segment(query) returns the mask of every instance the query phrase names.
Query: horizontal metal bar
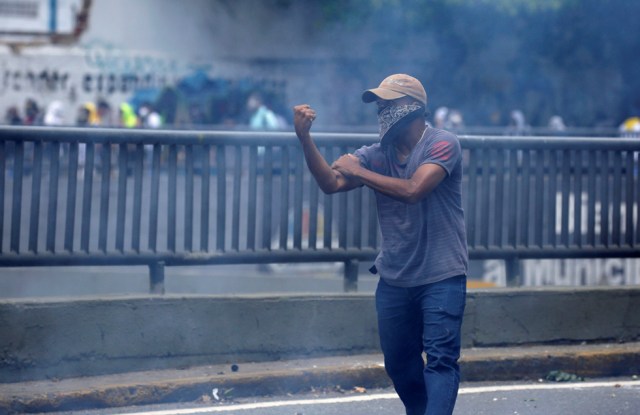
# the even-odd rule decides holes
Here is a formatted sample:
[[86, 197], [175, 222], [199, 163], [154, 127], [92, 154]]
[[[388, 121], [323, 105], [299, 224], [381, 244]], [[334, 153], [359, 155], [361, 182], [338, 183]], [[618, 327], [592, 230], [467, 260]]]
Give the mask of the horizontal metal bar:
[[[271, 145], [296, 145], [297, 139], [293, 132], [216, 131], [155, 130], [108, 128], [51, 127], [0, 126], [0, 140], [17, 141], [44, 141], [77, 142], [147, 144], [198, 144]], [[612, 150], [640, 151], [640, 140], [633, 138], [609, 137], [572, 137], [510, 136], [477, 136], [463, 135], [458, 137], [463, 148], [474, 148], [563, 149], [578, 149], [585, 150], [606, 148]], [[376, 143], [379, 139], [377, 134], [361, 133], [339, 133], [315, 132], [313, 136], [315, 141], [322, 145], [334, 145], [338, 146], [351, 145], [356, 146]]]
[[343, 262], [352, 259], [363, 261], [371, 261], [377, 256], [378, 250], [366, 248], [361, 250], [323, 249], [298, 251], [294, 250], [263, 250], [236, 252], [187, 253], [145, 254], [130, 253], [105, 255], [106, 254], [71, 254], [67, 253], [49, 254], [5, 254], [0, 257], [0, 266], [22, 267], [35, 266], [64, 266], [101, 265], [117, 266], [124, 265], [148, 265], [158, 262], [163, 262], [168, 266], [236, 264], [287, 263], [320, 262]]
[[[0, 266], [22, 267], [37, 266], [58, 266], [107, 265], [111, 266], [132, 265], [147, 265], [162, 261], [168, 266], [241, 264], [324, 262], [342, 262], [352, 259], [362, 261], [372, 261], [377, 255], [378, 249], [365, 248], [360, 250], [348, 249], [322, 249], [298, 251], [294, 250], [262, 250], [238, 252], [173, 254], [140, 254], [130, 253], [106, 255], [102, 254], [93, 254], [45, 253], [41, 254], [25, 253], [6, 253], [0, 256]], [[640, 258], [640, 251], [629, 247], [619, 247], [604, 249], [567, 249], [548, 247], [540, 249], [493, 249], [470, 249], [469, 254], [471, 259], [524, 259], [605, 258]]]
[[546, 246], [542, 248], [529, 248], [525, 247], [507, 248], [498, 248], [490, 247], [485, 249], [481, 248], [477, 248], [469, 249], [469, 258], [474, 260], [491, 259], [507, 259], [511, 258], [528, 259], [553, 259], [576, 258], [640, 258], [640, 250], [629, 247], [615, 247], [603, 248], [599, 247], [595, 248], [588, 247], [576, 248], [568, 248]]
[[495, 148], [506, 149], [540, 149], [559, 150], [563, 149], [588, 150], [600, 149], [617, 150], [636, 151], [640, 150], [640, 140], [628, 138], [612, 137], [529, 137], [495, 136], [460, 136], [459, 140], [463, 148], [487, 148], [491, 149]]
[[[14, 141], [77, 142], [144, 144], [155, 144], [168, 145], [175, 144], [188, 145], [203, 144], [220, 145], [227, 144], [264, 146], [268, 144], [278, 146], [287, 144], [292, 145], [297, 144], [298, 140], [294, 132], [248, 131], [195, 131], [173, 130], [156, 130], [109, 128], [47, 127], [26, 127], [0, 126], [0, 140]], [[370, 144], [378, 141], [378, 135], [372, 134], [314, 133], [314, 140], [329, 144], [340, 145], [355, 143]]]

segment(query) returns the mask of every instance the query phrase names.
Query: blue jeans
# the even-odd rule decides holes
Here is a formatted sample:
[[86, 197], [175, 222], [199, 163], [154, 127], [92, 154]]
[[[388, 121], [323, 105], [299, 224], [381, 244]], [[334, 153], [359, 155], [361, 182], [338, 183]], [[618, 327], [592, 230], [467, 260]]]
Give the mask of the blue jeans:
[[[405, 406], [407, 415], [450, 415], [453, 411], [458, 391], [460, 375], [458, 361], [460, 355], [461, 339], [461, 327], [466, 297], [466, 275], [460, 275], [439, 282], [416, 287], [404, 288], [391, 286], [380, 278], [376, 292], [376, 304], [381, 346], [384, 357], [386, 371], [393, 382], [395, 389]], [[422, 355], [423, 350], [428, 360], [425, 365]]]

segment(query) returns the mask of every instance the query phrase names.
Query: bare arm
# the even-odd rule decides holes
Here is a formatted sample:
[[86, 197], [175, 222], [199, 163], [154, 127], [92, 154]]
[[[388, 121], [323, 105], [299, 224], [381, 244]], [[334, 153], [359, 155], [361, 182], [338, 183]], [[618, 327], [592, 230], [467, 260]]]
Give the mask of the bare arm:
[[362, 183], [392, 198], [408, 204], [412, 204], [417, 203], [430, 193], [446, 178], [447, 174], [446, 170], [439, 165], [430, 163], [421, 165], [416, 171], [410, 179], [402, 179], [394, 178], [378, 174], [363, 167], [360, 163], [358, 158], [350, 154], [348, 154], [339, 158], [333, 165], [334, 168], [341, 172], [346, 176], [355, 178]]
[[299, 105], [294, 108], [294, 125], [296, 133], [300, 141], [308, 167], [322, 191], [328, 194], [350, 190], [361, 185], [359, 181], [354, 178], [347, 177], [337, 170], [332, 168], [326, 161], [311, 138], [310, 132], [310, 128], [316, 116], [315, 111], [308, 105]]

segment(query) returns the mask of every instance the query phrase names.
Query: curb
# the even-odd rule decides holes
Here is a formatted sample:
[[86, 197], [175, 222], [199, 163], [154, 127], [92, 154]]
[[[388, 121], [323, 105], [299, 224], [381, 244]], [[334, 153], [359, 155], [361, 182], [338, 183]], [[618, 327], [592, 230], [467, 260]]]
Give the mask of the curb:
[[532, 348], [509, 348], [510, 352], [500, 354], [499, 348], [465, 356], [464, 351], [460, 363], [461, 367], [462, 381], [488, 381], [531, 380], [544, 379], [549, 372], [559, 370], [580, 375], [582, 377], [607, 377], [640, 375], [640, 343], [630, 343], [626, 344], [595, 346], [559, 346], [551, 348], [538, 347]]
[[359, 385], [366, 385], [370, 388], [391, 386], [383, 367], [337, 368], [274, 372], [262, 375], [242, 375], [225, 378], [207, 377], [158, 382], [111, 385], [103, 388], [80, 390], [71, 392], [46, 394], [45, 396], [15, 397], [10, 402], [4, 399], [0, 400], [0, 414], [46, 412], [91, 409], [155, 404], [180, 402], [213, 401], [212, 391], [216, 390], [217, 395], [222, 401], [243, 397], [273, 395], [304, 392], [314, 388], [320, 388], [339, 385], [347, 390]]
[[[211, 402], [216, 397], [227, 400], [244, 397], [298, 393], [321, 388], [338, 388], [342, 390], [351, 390], [356, 387], [379, 388], [392, 386], [382, 364], [382, 356], [364, 357], [365, 363], [354, 364], [359, 356], [342, 356], [343, 364], [334, 364], [336, 357], [326, 366], [312, 364], [323, 359], [310, 359], [284, 369], [264, 370], [267, 364], [263, 364], [259, 370], [248, 373], [238, 372], [234, 373], [185, 377], [177, 379], [153, 380], [128, 379], [126, 374], [120, 376], [121, 381], [80, 387], [73, 390], [57, 390], [43, 387], [44, 382], [32, 382], [42, 386], [32, 388], [30, 393], [10, 394], [0, 393], [0, 414], [46, 412], [91, 409], [182, 402]], [[460, 362], [463, 381], [541, 380], [552, 370], [560, 370], [584, 377], [600, 377], [638, 375], [640, 371], [640, 343], [590, 346], [535, 346], [515, 348], [465, 349]], [[272, 362], [271, 366], [291, 366], [285, 362]], [[28, 384], [23, 384], [23, 389], [29, 390]]]

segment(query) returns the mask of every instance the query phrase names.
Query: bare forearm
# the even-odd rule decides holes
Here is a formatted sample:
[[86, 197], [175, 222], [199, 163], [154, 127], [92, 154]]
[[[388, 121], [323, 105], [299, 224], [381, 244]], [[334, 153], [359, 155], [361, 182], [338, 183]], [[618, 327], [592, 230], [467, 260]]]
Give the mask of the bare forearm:
[[365, 185], [386, 195], [387, 196], [399, 201], [410, 204], [416, 203], [420, 200], [419, 195], [419, 187], [417, 183], [410, 179], [407, 180], [381, 175], [364, 168], [357, 169], [355, 177], [361, 181]]
[[446, 176], [447, 172], [442, 166], [432, 163], [426, 163], [422, 165], [415, 171], [410, 179], [404, 179], [386, 176], [379, 174], [368, 169], [362, 165], [357, 157], [351, 154], [345, 154], [333, 163], [332, 167], [351, 180], [371, 188], [387, 196], [402, 202], [410, 204], [417, 203], [432, 192]]
[[338, 177], [339, 173], [330, 166], [324, 158], [309, 135], [300, 139], [304, 155], [309, 169], [322, 191], [326, 193], [334, 193], [338, 190], [339, 184]]
[[315, 119], [316, 113], [308, 104], [303, 104], [294, 107], [294, 125], [296, 134], [299, 138], [308, 167], [322, 191], [329, 194], [341, 191], [347, 191], [361, 184], [360, 182], [348, 179], [341, 173], [330, 166], [324, 158], [313, 141], [310, 134], [310, 127]]

